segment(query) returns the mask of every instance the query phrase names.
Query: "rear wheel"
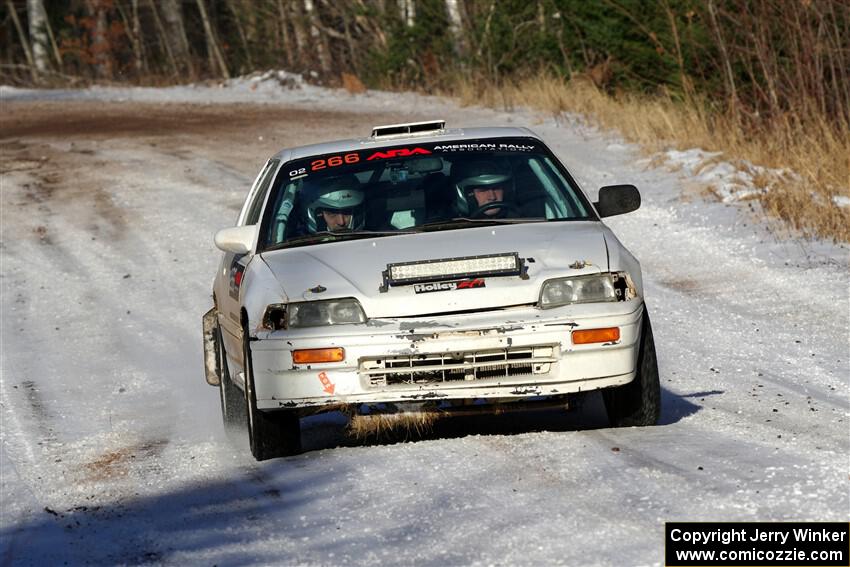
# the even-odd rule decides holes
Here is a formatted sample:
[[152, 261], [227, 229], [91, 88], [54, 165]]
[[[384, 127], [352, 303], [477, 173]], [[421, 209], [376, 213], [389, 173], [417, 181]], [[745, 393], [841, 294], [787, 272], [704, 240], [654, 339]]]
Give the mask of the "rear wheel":
[[260, 461], [285, 456], [301, 453], [300, 424], [298, 416], [293, 410], [262, 411], [257, 409], [256, 394], [252, 366], [251, 353], [248, 344], [248, 332], [244, 330], [243, 352], [245, 387], [245, 403], [249, 436], [250, 449], [256, 460]]
[[602, 392], [605, 405], [611, 425], [616, 427], [643, 426], [655, 425], [660, 417], [661, 404], [660, 383], [653, 337], [648, 311], [644, 310], [640, 347], [637, 363], [637, 372], [633, 381], [624, 385], [603, 390]]
[[219, 326], [216, 330], [216, 338], [218, 345], [218, 359], [220, 382], [219, 390], [220, 390], [221, 411], [225, 430], [231, 441], [235, 441], [244, 434], [246, 419], [246, 411], [243, 392], [233, 383], [229, 370], [223, 340], [221, 328]]

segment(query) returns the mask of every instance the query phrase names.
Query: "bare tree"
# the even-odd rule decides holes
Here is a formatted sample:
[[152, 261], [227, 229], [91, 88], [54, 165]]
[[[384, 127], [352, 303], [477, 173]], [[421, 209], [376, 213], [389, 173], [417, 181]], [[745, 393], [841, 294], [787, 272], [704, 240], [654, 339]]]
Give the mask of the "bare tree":
[[463, 58], [467, 55], [467, 43], [464, 31], [458, 0], [445, 0], [446, 11], [449, 19], [449, 25], [454, 44], [454, 50], [457, 55]]
[[712, 28], [716, 38], [722, 61], [724, 81], [731, 110], [736, 123], [738, 122], [739, 101], [729, 54], [726, 47], [726, 43], [718, 23], [717, 11], [712, 0], [708, 0], [707, 6]]
[[307, 54], [307, 34], [305, 25], [303, 12], [297, 9], [295, 4], [289, 4], [289, 13], [293, 31], [295, 38], [295, 55], [294, 59], [300, 71], [305, 66], [310, 64], [310, 58]]
[[46, 11], [45, 14], [45, 28], [47, 32], [55, 59], [58, 67], [61, 70], [63, 63], [63, 59], [61, 53], [59, 49], [49, 20], [46, 16]]
[[168, 48], [173, 58], [178, 69], [183, 72], [188, 71], [191, 76], [194, 76], [194, 69], [190, 56], [189, 43], [187, 37], [182, 13], [181, 6], [178, 0], [160, 0], [156, 3], [161, 11], [165, 26], [165, 35], [164, 39], [168, 44]]
[[137, 75], [140, 76], [148, 71], [141, 28], [138, 11], [138, 0], [131, 0], [131, 14], [128, 16], [122, 2], [116, 0], [115, 5], [124, 24], [127, 36], [130, 40], [134, 58], [134, 65]]
[[173, 74], [175, 75], [179, 74], [180, 70], [168, 39], [168, 34], [160, 17], [154, 0], [148, 0], [149, 6], [152, 13], [158, 34], [157, 36], [160, 47], [166, 54]]
[[406, 27], [410, 28], [414, 26], [415, 24], [416, 13], [414, 0], [397, 0], [400, 16]]
[[693, 94], [690, 82], [686, 73], [679, 33], [676, 21], [676, 16], [668, 1], [669, 0], [661, 0], [661, 3], [667, 16], [674, 42], [675, 52], [678, 67], [683, 91], [687, 97], [691, 97]]
[[[226, 5], [233, 15], [239, 38], [242, 44], [246, 63], [249, 68], [254, 68], [251, 45], [252, 41], [250, 36], [252, 32], [256, 33], [255, 27], [256, 25], [255, 17], [252, 25], [252, 18], [247, 14], [253, 14], [253, 8], [251, 4], [245, 5], [243, 1], [237, 4], [235, 0], [226, 0]], [[243, 18], [245, 22], [243, 25]]]
[[92, 30], [91, 51], [94, 61], [95, 72], [97, 77], [107, 79], [112, 78], [112, 60], [108, 34], [108, 28], [106, 6], [101, 0], [86, 0], [86, 8], [90, 16], [94, 22], [94, 26]]
[[282, 37], [282, 50], [284, 63], [287, 67], [291, 67], [297, 59], [298, 55], [296, 46], [293, 42], [292, 36], [290, 33], [290, 18], [283, 0], [277, 0], [279, 26]]
[[258, 12], [257, 7], [259, 3], [255, 0], [239, 0], [241, 7], [241, 12], [244, 16], [245, 22], [245, 31], [248, 42], [251, 43], [255, 42], [258, 38], [258, 33], [259, 25], [257, 16]]
[[43, 75], [48, 69], [48, 49], [47, 18], [44, 6], [42, 0], [27, 0], [27, 10], [29, 26], [29, 33], [32, 45], [32, 51], [33, 61], [35, 68], [38, 73]]
[[304, 9], [310, 29], [310, 35], [315, 47], [318, 57], [321, 70], [324, 74], [330, 73], [331, 69], [329, 50], [326, 37], [321, 33], [320, 28], [319, 17], [316, 11], [312, 0], [303, 0]]
[[229, 79], [230, 75], [217, 41], [205, 5], [204, 0], [196, 0], [202, 19], [207, 45], [207, 49], [212, 63], [211, 68], [217, 66], [222, 76]]
[[33, 80], [37, 80], [37, 73], [33, 58], [32, 52], [27, 35], [25, 34], [18, 17], [17, 12], [12, 0], [6, 0], [7, 8], [15, 28], [18, 34]]
[[378, 2], [378, 8], [379, 18], [369, 18], [364, 14], [368, 12], [368, 8], [363, 0], [354, 0], [353, 5], [357, 8], [354, 20], [368, 38], [377, 38], [380, 49], [386, 49], [388, 45], [388, 39], [382, 28], [381, 24], [386, 12], [386, 8], [383, 2]]

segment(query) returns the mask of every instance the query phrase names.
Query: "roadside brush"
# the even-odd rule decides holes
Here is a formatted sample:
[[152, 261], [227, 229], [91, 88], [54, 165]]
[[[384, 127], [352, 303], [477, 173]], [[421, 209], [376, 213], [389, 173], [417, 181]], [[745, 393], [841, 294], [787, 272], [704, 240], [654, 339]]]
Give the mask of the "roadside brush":
[[439, 412], [401, 412], [390, 414], [383, 414], [355, 415], [350, 418], [348, 429], [349, 435], [357, 439], [363, 440], [368, 438], [385, 439], [407, 439], [411, 437], [423, 435], [431, 432], [434, 424], [440, 417]]

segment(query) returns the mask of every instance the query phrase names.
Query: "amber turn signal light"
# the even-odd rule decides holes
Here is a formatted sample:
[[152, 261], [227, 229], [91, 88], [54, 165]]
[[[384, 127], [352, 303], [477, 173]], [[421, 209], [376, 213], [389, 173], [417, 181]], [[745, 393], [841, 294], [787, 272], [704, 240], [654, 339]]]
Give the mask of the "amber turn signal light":
[[304, 349], [291, 351], [294, 364], [324, 363], [329, 362], [339, 362], [345, 360], [345, 352], [343, 348], [321, 348], [317, 349]]
[[585, 344], [611, 342], [616, 341], [620, 339], [620, 330], [618, 326], [612, 328], [608, 328], [585, 330], [572, 331], [572, 338], [573, 344]]

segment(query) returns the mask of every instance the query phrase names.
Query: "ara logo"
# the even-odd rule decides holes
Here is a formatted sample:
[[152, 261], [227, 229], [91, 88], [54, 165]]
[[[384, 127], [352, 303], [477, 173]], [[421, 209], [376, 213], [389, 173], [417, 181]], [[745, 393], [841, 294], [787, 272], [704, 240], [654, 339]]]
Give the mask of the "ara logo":
[[414, 285], [414, 292], [418, 294], [421, 293], [426, 293], [462, 289], [473, 289], [485, 287], [485, 279], [476, 278], [476, 279], [443, 282], [423, 283]]
[[417, 148], [401, 148], [388, 150], [384, 152], [376, 152], [366, 159], [368, 161], [378, 159], [385, 159], [399, 157], [407, 157], [417, 155], [425, 155], [430, 154], [433, 152], [423, 148], [415, 147]]

